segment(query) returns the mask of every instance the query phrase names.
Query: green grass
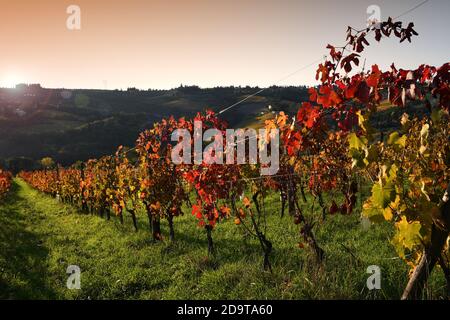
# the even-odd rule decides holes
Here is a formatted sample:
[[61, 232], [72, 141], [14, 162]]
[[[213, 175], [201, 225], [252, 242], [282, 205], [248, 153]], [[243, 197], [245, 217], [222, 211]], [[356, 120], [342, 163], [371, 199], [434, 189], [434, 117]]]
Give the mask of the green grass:
[[[197, 228], [195, 219], [189, 214], [175, 220], [176, 241], [170, 244], [167, 234], [165, 242], [155, 243], [151, 241], [145, 217], [141, 214], [139, 223], [140, 231], [136, 233], [132, 229], [131, 218], [127, 216], [123, 227], [116, 218], [108, 221], [96, 216], [80, 214], [76, 208], [61, 203], [32, 189], [21, 180], [15, 180], [10, 196], [0, 206], [0, 298], [5, 299], [398, 299], [406, 283], [408, 268], [396, 255], [388, 240], [393, 233], [389, 224], [371, 226], [367, 231], [362, 227], [357, 213], [350, 216], [331, 216], [323, 223], [316, 227], [317, 240], [326, 252], [326, 258], [322, 266], [317, 264], [308, 248], [300, 249], [295, 245], [299, 242], [298, 228], [287, 215], [280, 220], [278, 201], [273, 197], [269, 203], [268, 238], [273, 242], [274, 250], [271, 259], [273, 266], [273, 274], [262, 270], [262, 255], [257, 240], [243, 237], [243, 229], [234, 225], [231, 220], [219, 224], [213, 233], [217, 253], [215, 258], [208, 258], [206, 236], [203, 229]], [[382, 289], [370, 291], [366, 288], [366, 268], [370, 265], [380, 265], [382, 272]], [[67, 275], [66, 268], [70, 265], [78, 265], [81, 269], [81, 290], [70, 290], [66, 288]], [[439, 298], [445, 291], [445, 282], [439, 271], [434, 273], [427, 291], [430, 298]], [[167, 225], [163, 222], [163, 232], [168, 230]]]

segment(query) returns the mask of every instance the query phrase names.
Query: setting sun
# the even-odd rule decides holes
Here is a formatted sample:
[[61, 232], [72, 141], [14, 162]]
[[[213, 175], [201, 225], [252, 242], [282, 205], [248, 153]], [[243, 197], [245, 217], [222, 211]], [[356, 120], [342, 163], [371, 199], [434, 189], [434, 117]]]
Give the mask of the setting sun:
[[6, 74], [2, 77], [0, 79], [0, 87], [13, 88], [18, 84], [21, 83], [25, 82], [24, 77], [16, 73], [9, 73], [11, 74]]
[[1, 78], [0, 85], [2, 87], [11, 88], [15, 87], [18, 82], [19, 84], [19, 77], [13, 74], [8, 74]]

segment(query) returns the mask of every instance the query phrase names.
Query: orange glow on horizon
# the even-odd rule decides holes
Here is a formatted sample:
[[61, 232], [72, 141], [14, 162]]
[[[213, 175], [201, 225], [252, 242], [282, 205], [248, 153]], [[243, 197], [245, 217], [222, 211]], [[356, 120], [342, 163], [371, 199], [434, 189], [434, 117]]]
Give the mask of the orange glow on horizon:
[[[365, 26], [367, 15], [366, 10], [373, 0], [227, 0], [138, 0], [118, 1], [96, 0], [2, 0], [0, 15], [0, 35], [3, 46], [0, 62], [0, 85], [10, 85], [14, 82], [41, 83], [45, 87], [88, 88], [105, 88], [105, 82], [109, 89], [133, 87], [162, 89], [177, 87], [181, 84], [205, 87], [234, 85], [255, 86], [315, 84], [315, 68], [311, 67], [279, 83], [275, 81], [325, 55], [327, 43], [340, 45], [345, 39], [345, 31], [348, 25]], [[446, 16], [450, 10], [450, 1], [435, 0], [401, 19], [413, 21], [420, 35], [417, 41], [404, 46], [392, 41], [371, 45], [365, 53], [368, 65], [376, 62], [385, 69], [394, 61], [402, 68], [416, 67], [422, 63], [439, 65], [447, 61], [450, 43], [437, 39], [446, 39], [450, 24]], [[383, 17], [400, 13], [412, 6], [412, 0], [378, 0]], [[81, 10], [81, 30], [67, 30], [67, 6], [77, 4]], [[15, 66], [23, 71], [23, 75], [8, 71]]]

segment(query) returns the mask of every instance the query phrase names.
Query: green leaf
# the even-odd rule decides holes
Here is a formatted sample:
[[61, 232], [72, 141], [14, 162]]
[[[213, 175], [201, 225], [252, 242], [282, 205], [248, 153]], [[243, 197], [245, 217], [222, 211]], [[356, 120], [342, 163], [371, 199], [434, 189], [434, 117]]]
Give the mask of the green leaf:
[[372, 196], [371, 198], [374, 206], [380, 208], [384, 210], [390, 203], [395, 197], [395, 190], [392, 184], [387, 182], [384, 186], [380, 183], [376, 183], [372, 188]]
[[364, 153], [358, 150], [354, 149], [350, 149], [349, 152], [349, 154], [352, 159], [352, 169], [356, 167], [359, 168], [365, 168], [367, 164], [364, 158]]
[[377, 161], [379, 156], [378, 155], [378, 150], [376, 146], [375, 145], [371, 145], [368, 150], [367, 152], [366, 159], [368, 163], [376, 162]]
[[387, 181], [389, 182], [393, 182], [397, 177], [398, 168], [396, 164], [395, 163], [390, 166], [388, 173]]
[[391, 145], [396, 145], [404, 147], [406, 146], [406, 135], [400, 136], [398, 132], [394, 132], [392, 133], [391, 133], [387, 141], [388, 144]]
[[366, 138], [364, 137], [358, 137], [355, 133], [351, 133], [348, 138], [349, 140], [349, 148], [352, 149], [360, 150], [365, 148], [368, 142]]
[[443, 113], [442, 109], [434, 108], [431, 114], [431, 118], [433, 122], [433, 124], [435, 124], [439, 123], [442, 117]]

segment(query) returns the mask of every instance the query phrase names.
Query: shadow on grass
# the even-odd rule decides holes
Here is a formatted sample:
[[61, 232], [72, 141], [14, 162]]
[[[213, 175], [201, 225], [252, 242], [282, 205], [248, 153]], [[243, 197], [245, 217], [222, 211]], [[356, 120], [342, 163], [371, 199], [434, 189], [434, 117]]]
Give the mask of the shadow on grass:
[[38, 235], [27, 229], [29, 215], [33, 214], [25, 199], [19, 195], [20, 186], [15, 181], [7, 198], [0, 207], [0, 267], [1, 271], [0, 280], [0, 299], [49, 299], [56, 298], [56, 294], [45, 282], [47, 270], [46, 262], [48, 254], [48, 250], [42, 245], [42, 241]]

